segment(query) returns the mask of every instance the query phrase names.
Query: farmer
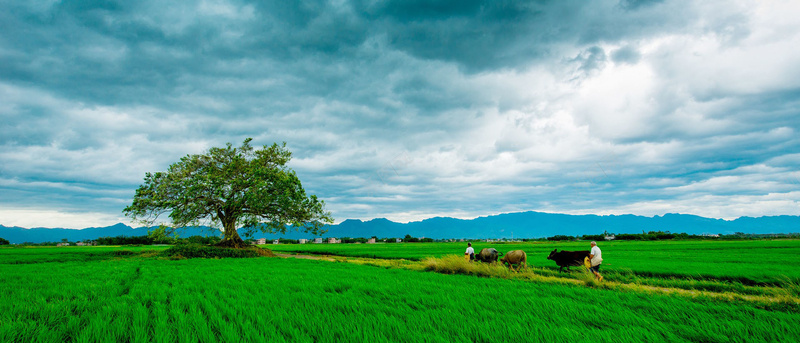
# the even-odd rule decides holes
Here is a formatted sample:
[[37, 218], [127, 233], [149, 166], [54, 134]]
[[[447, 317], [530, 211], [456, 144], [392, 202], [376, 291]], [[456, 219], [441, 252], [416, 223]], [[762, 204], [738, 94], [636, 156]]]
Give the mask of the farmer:
[[468, 259], [471, 263], [474, 259], [474, 250], [471, 244], [472, 243], [468, 243], [468, 247], [465, 252], [465, 258], [469, 257], [468, 258]]
[[603, 261], [600, 248], [597, 245], [595, 241], [591, 241], [591, 248], [589, 257], [591, 265], [590, 269], [599, 281], [602, 281], [603, 277], [599, 272], [600, 265]]

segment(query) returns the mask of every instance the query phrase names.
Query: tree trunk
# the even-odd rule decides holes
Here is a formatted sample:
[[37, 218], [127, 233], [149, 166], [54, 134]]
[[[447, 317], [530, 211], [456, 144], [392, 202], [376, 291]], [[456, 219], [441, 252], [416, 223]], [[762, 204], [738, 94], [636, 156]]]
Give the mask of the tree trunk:
[[235, 220], [224, 220], [223, 223], [224, 229], [224, 233], [223, 240], [216, 244], [218, 246], [236, 248], [245, 248], [249, 246], [241, 239], [236, 229]]

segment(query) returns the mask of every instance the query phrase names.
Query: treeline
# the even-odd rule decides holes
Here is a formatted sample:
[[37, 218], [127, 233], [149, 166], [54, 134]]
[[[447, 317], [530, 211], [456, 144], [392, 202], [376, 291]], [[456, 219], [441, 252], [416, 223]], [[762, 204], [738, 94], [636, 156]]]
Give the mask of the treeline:
[[660, 240], [683, 239], [705, 239], [712, 238], [712, 236], [705, 236], [682, 233], [674, 233], [659, 231], [652, 231], [639, 234], [610, 234], [588, 235], [580, 235], [574, 236], [562, 235], [558, 235], [546, 238], [547, 241], [573, 241], [578, 240], [593, 241], [616, 240], [630, 240], [649, 241]]
[[151, 236], [130, 236], [102, 237], [95, 240], [98, 245], [142, 245], [165, 244], [204, 244], [208, 245], [215, 244], [221, 241], [221, 238], [217, 236], [202, 236], [196, 235], [183, 238], [179, 237], [173, 237], [167, 236], [157, 237]]
[[[57, 242], [51, 242], [49, 241], [36, 243], [30, 242], [25, 242], [16, 244], [16, 243], [13, 245], [18, 246], [55, 246], [59, 244], [69, 243], [69, 245], [76, 245], [76, 242], [69, 241], [65, 239], [64, 240]], [[89, 241], [88, 239], [87, 242]]]
[[[726, 240], [787, 238], [800, 239], [800, 233], [778, 234], [750, 234], [739, 232], [733, 234], [707, 235], [699, 235], [683, 233], [673, 233], [666, 231], [651, 231], [638, 234], [617, 234], [607, 233], [596, 235], [557, 235], [545, 238], [517, 239], [517, 241], [604, 241], [608, 240], [635, 241], [682, 240]], [[170, 236], [151, 235], [145, 236], [120, 236], [113, 237], [101, 237], [94, 240], [83, 240], [84, 244], [93, 241], [100, 245], [115, 245], [192, 244], [212, 245], [222, 241], [219, 236], [191, 236], [183, 238]], [[405, 242], [409, 243], [424, 242], [455, 242], [461, 239], [444, 239], [420, 238], [407, 235], [402, 238], [397, 237], [381, 238], [374, 236], [370, 238], [356, 237], [343, 237], [339, 239], [341, 243], [367, 243], [371, 238], [380, 243], [390, 243]], [[26, 246], [55, 246], [60, 243], [69, 243], [72, 247], [77, 243], [64, 239], [59, 242], [47, 242], [37, 243], [25, 242], [18, 245]], [[278, 243], [285, 244], [299, 244], [299, 240], [280, 238]], [[6, 245], [10, 243], [6, 240], [0, 237], [0, 245]], [[249, 243], [255, 243], [255, 239], [245, 239]], [[491, 241], [506, 241], [504, 238]], [[322, 241], [327, 243], [327, 238]]]
[[[423, 237], [423, 238], [412, 237], [412, 236], [407, 234], [402, 240], [404, 242], [434, 242], [435, 240], [431, 238], [427, 238]], [[385, 242], [390, 243], [397, 242], [397, 239], [391, 238], [387, 238]]]
[[[84, 243], [96, 242], [97, 245], [142, 245], [165, 244], [188, 244], [192, 243], [209, 245], [218, 243], [221, 239], [220, 237], [189, 236], [184, 238], [168, 237], [160, 237], [156, 238], [151, 236], [127, 236], [122, 235], [114, 237], [102, 237], [92, 240], [83, 240]], [[30, 246], [54, 246], [67, 243], [71, 246], [75, 246], [77, 242], [70, 241], [65, 238], [59, 242], [43, 242], [39, 243], [25, 242], [17, 245]]]
[[[438, 242], [455, 241], [451, 239], [444, 239], [436, 240], [429, 238], [421, 237], [423, 238], [412, 237], [411, 235], [407, 235], [402, 238], [397, 237], [379, 238], [375, 235], [370, 238], [358, 237], [342, 237], [337, 239], [342, 243], [367, 243], [371, 239], [375, 239], [375, 242], [386, 243], [395, 243], [399, 240], [402, 242]], [[279, 238], [278, 241], [282, 244], [299, 244], [299, 240], [293, 239]], [[255, 239], [246, 239], [245, 242], [252, 243], [256, 241]], [[323, 239], [323, 243], [327, 243], [327, 239]]]
[[575, 241], [579, 240], [590, 241], [618, 240], [633, 241], [681, 240], [707, 240], [712, 239], [716, 240], [737, 239], [753, 239], [776, 238], [800, 238], [800, 233], [780, 234], [747, 234], [739, 232], [726, 235], [722, 234], [704, 235], [699, 235], [683, 233], [672, 233], [668, 231], [651, 231], [638, 234], [627, 234], [629, 233], [619, 234], [607, 233], [596, 235], [580, 235], [574, 236], [562, 235], [558, 235], [546, 238], [547, 241]]

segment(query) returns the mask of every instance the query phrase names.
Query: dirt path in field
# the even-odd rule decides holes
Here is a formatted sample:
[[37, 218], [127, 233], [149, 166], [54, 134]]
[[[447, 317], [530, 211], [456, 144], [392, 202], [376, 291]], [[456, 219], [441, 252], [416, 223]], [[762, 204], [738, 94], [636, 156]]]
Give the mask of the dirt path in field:
[[[728, 301], [735, 300], [763, 304], [787, 303], [796, 306], [800, 306], [800, 297], [794, 296], [788, 292], [784, 295], [777, 296], [759, 295], [750, 295], [731, 292], [716, 292], [701, 290], [652, 286], [633, 283], [621, 283], [607, 280], [601, 283], [590, 284], [586, 281], [574, 279], [541, 275], [530, 273], [530, 275], [521, 274], [515, 278], [529, 282], [568, 284], [577, 286], [584, 285], [604, 289], [650, 293], [657, 293], [692, 298], [702, 297]], [[282, 258], [291, 258], [317, 260], [333, 262], [337, 261], [357, 264], [408, 269], [421, 271], [425, 269], [420, 262], [407, 260], [391, 260], [357, 257], [349, 257], [333, 255], [320, 255], [277, 253], [276, 255]]]

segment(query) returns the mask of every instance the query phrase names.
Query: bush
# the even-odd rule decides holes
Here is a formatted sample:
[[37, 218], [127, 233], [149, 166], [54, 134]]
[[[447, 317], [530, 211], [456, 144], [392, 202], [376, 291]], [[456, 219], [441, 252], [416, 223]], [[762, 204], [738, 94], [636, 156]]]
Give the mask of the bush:
[[0, 245], [9, 245], [10, 243], [9, 241], [3, 238], [0, 238]]
[[164, 255], [170, 257], [197, 258], [248, 258], [264, 256], [274, 256], [274, 254], [268, 249], [253, 247], [243, 249], [227, 248], [200, 245], [196, 244], [180, 244], [172, 247], [164, 251]]
[[590, 241], [604, 241], [605, 239], [605, 235], [584, 235], [580, 238], [583, 240]]
[[554, 235], [556, 236], [548, 237], [547, 240], [552, 241], [570, 241], [575, 240], [575, 237], [571, 236], [563, 235]]
[[342, 243], [366, 243], [368, 239], [364, 238], [358, 238], [342, 237], [340, 239]]
[[193, 243], [203, 245], [203, 244], [207, 245], [211, 245], [221, 242], [221, 238], [218, 236], [203, 236], [196, 235], [183, 238], [178, 238], [176, 243]]
[[154, 244], [153, 238], [146, 236], [136, 236], [130, 237], [121, 235], [114, 237], [101, 237], [96, 239], [96, 242], [100, 245], [149, 245]]
[[617, 234], [615, 238], [615, 240], [642, 240], [642, 235], [640, 234]]

